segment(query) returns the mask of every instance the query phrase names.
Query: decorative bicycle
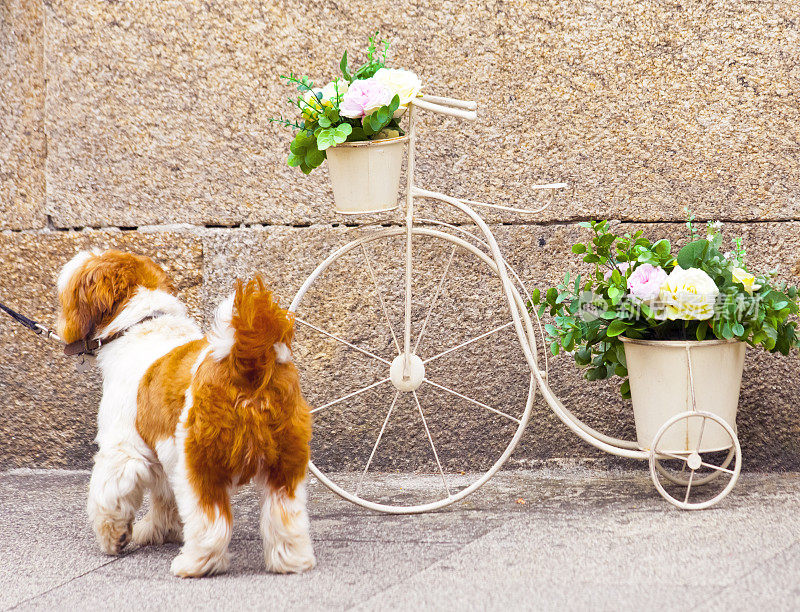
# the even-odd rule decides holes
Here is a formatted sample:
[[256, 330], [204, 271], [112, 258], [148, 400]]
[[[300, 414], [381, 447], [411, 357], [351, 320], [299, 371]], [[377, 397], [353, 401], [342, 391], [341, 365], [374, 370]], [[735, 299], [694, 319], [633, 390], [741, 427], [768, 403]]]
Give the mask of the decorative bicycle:
[[[536, 331], [544, 342], [538, 316], [535, 325], [526, 306], [528, 293], [519, 275], [504, 258], [489, 227], [472, 205], [518, 213], [539, 213], [547, 207], [531, 210], [466, 200], [423, 189], [415, 184], [416, 109], [468, 120], [476, 119], [475, 102], [425, 95], [409, 105], [405, 225], [378, 228], [335, 250], [308, 276], [291, 303], [297, 325], [295, 351], [315, 418], [315, 459], [309, 470], [336, 494], [363, 507], [389, 513], [417, 513], [438, 509], [462, 499], [486, 483], [514, 451], [530, 418], [537, 387], [556, 416], [585, 442], [616, 456], [649, 461], [651, 476], [659, 493], [681, 509], [705, 508], [721, 500], [737, 482], [741, 466], [741, 453], [734, 429], [720, 416], [693, 408], [666, 421], [655, 437], [651, 448], [602, 434], [581, 421], [566, 408], [549, 386], [547, 355], [537, 352]], [[415, 202], [421, 198], [457, 210], [479, 229], [475, 234], [456, 224], [416, 216]], [[719, 476], [728, 477], [723, 489], [700, 501], [690, 499], [693, 488], [716, 481]], [[517, 350], [495, 349], [503, 335], [514, 335]], [[414, 479], [386, 476], [387, 471], [407, 472], [411, 467], [423, 472]], [[531, 187], [550, 190], [566, 187], [563, 182]], [[685, 444], [674, 447], [677, 428]], [[466, 392], [461, 386], [470, 377], [473, 388]], [[411, 460], [426, 455], [430, 458], [420, 465]], [[714, 437], [714, 444], [703, 444], [704, 435]], [[505, 379], [492, 377], [494, 371], [504, 371]]]

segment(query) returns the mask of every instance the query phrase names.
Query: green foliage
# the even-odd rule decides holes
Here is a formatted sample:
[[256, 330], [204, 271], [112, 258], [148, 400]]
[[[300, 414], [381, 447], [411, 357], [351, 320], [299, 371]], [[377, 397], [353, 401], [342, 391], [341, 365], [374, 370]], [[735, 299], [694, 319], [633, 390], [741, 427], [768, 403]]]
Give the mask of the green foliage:
[[348, 53], [344, 52], [339, 63], [342, 79], [334, 81], [335, 95], [329, 94], [330, 99], [324, 99], [321, 92], [308, 77], [291, 74], [280, 77], [295, 85], [299, 95], [295, 98], [289, 98], [289, 102], [300, 112], [301, 119], [293, 121], [280, 117], [271, 121], [295, 130], [296, 134], [291, 142], [287, 163], [290, 167], [297, 167], [307, 175], [325, 161], [328, 149], [345, 142], [373, 140], [404, 135], [394, 114], [399, 107], [399, 97], [395, 96], [389, 104], [378, 109], [368, 116], [361, 119], [351, 119], [340, 115], [341, 94], [338, 88], [338, 82], [349, 84], [358, 79], [365, 79], [372, 76], [385, 65], [390, 42], [381, 40], [377, 31], [369, 40], [365, 63], [351, 71], [348, 62]]
[[[652, 242], [640, 231], [618, 235], [612, 232], [609, 221], [584, 222], [579, 224], [592, 232], [591, 240], [573, 245], [571, 250], [589, 269], [573, 277], [567, 271], [562, 282], [545, 290], [535, 289], [528, 304], [542, 316], [548, 313], [553, 320], [544, 326], [550, 341], [550, 351], [554, 356], [563, 351], [570, 353], [587, 380], [598, 380], [613, 376], [628, 377], [622, 337], [649, 339], [736, 339], [772, 352], [787, 354], [800, 347], [796, 319], [799, 311], [797, 287], [771, 283], [771, 274], [756, 274], [751, 294], [745, 286], [733, 277], [737, 267], [746, 270], [741, 239], [734, 239], [734, 252], [723, 254], [720, 250], [723, 239], [715, 224], [709, 224], [706, 237], [698, 237], [692, 223], [694, 217], [689, 214], [687, 224], [690, 234], [688, 242], [673, 255], [671, 243], [665, 239]], [[685, 269], [698, 268], [707, 273], [720, 291], [714, 316], [707, 320], [669, 320], [652, 302], [646, 303], [629, 298], [627, 280], [636, 268], [645, 263], [660, 267], [668, 273], [678, 265]], [[630, 397], [630, 386], [624, 379], [619, 389], [622, 397]]]
[[[355, 80], [371, 78], [381, 68], [385, 66], [390, 43], [379, 38], [379, 33], [377, 30], [373, 35], [369, 37], [369, 43], [366, 54], [368, 60], [351, 73], [348, 66], [347, 52], [345, 51], [339, 65], [340, 69], [344, 78], [350, 83]], [[382, 51], [379, 55], [378, 48], [382, 46]]]

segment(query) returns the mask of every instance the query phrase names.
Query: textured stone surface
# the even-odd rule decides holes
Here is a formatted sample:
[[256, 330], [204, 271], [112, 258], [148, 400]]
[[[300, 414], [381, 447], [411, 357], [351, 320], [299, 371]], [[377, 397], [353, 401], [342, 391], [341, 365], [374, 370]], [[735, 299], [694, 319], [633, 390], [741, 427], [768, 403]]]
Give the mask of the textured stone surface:
[[48, 95], [46, 124], [50, 143], [47, 168], [50, 202], [56, 223], [65, 226], [123, 225], [183, 221], [208, 224], [336, 222], [325, 170], [306, 178], [284, 165], [289, 133], [267, 122], [269, 117], [292, 112], [285, 98], [293, 91], [277, 78], [291, 69], [320, 81], [332, 76], [343, 48], [355, 53], [372, 30], [379, 28], [394, 41], [392, 57], [396, 65], [416, 68], [430, 92], [475, 99], [480, 105], [480, 122], [468, 126], [451, 119], [425, 118], [420, 135], [420, 183], [455, 195], [532, 206], [543, 200], [528, 188], [534, 182], [565, 180], [572, 186], [542, 218], [552, 221], [594, 215], [636, 220], [679, 220], [687, 203], [701, 216], [735, 219], [793, 219], [800, 213], [799, 164], [800, 9], [795, 1], [635, 2], [430, 2], [309, 3], [292, 0], [270, 3], [248, 0], [218, 4], [148, 3], [89, 3], [74, 0], [49, 4], [46, 10]]
[[[284, 99], [292, 90], [277, 78], [291, 69], [320, 81], [332, 74], [344, 47], [356, 56], [375, 27], [393, 40], [392, 61], [419, 71], [430, 92], [478, 100], [481, 120], [473, 125], [427, 115], [420, 124], [419, 184], [459, 196], [537, 207], [547, 199], [529, 188], [535, 182], [565, 180], [571, 183], [535, 221], [541, 225], [493, 226], [509, 259], [532, 287], [560, 279], [579, 231], [569, 220], [594, 216], [652, 223], [651, 231], [680, 237], [682, 211], [689, 204], [699, 216], [737, 221], [755, 264], [778, 266], [784, 279], [800, 279], [800, 103], [800, 11], [796, 2], [582, 2], [416, 2], [322, 3], [246, 0], [225, 3], [11, 2], [0, 2], [0, 230], [43, 228], [49, 214], [57, 227], [149, 227], [149, 233], [6, 233], [0, 236], [0, 297], [51, 323], [56, 268], [78, 247], [99, 239], [157, 255], [176, 272], [195, 313], [206, 318], [234, 280], [260, 269], [286, 302], [329, 250], [360, 232], [347, 226], [400, 221], [400, 211], [379, 217], [334, 216], [326, 169], [306, 178], [284, 164], [289, 134], [267, 120], [291, 109]], [[72, 365], [7, 320], [2, 320], [0, 387], [10, 406], [0, 417], [0, 459], [4, 464], [85, 466], [90, 455], [99, 382], [96, 376], [76, 380]], [[739, 422], [747, 467], [800, 467], [799, 362], [749, 351]], [[345, 270], [324, 279], [311, 319], [391, 359], [393, 341], [358, 250]], [[441, 383], [520, 411], [526, 391], [513, 334], [507, 331], [429, 366]], [[419, 391], [445, 464], [455, 468], [460, 451], [474, 464], [486, 466], [514, 430], [505, 420], [445, 395]], [[452, 283], [445, 286], [422, 348], [424, 355], [443, 350], [500, 316], [492, 282], [476, 274], [481, 267], [456, 258]], [[362, 466], [393, 396], [382, 387], [354, 402], [362, 416], [341, 406], [319, 415], [316, 448], [320, 460]], [[307, 393], [317, 405], [326, 394], [342, 393], [385, 376], [385, 363], [339, 350], [333, 341], [321, 342], [318, 352], [305, 351], [298, 337], [298, 359], [306, 364]], [[604, 432], [627, 437], [633, 434], [629, 407], [617, 399], [613, 383], [589, 386], [563, 358], [553, 363], [552, 382], [567, 405]], [[402, 397], [390, 422], [381, 445], [398, 463], [375, 456], [378, 467], [431, 469], [431, 453], [414, 404]], [[515, 461], [522, 463], [540, 457], [595, 456], [538, 401]], [[423, 262], [428, 273], [414, 286], [416, 333], [450, 251], [439, 247]], [[400, 304], [399, 242], [388, 255], [372, 254], [387, 302]], [[425, 202], [418, 216], [464, 220], [449, 210]], [[487, 218], [517, 224], [532, 219], [491, 213]], [[400, 330], [401, 309], [390, 311]]]
[[[96, 370], [82, 376], [75, 371], [75, 359], [62, 356], [60, 345], [41, 340], [1, 312], [0, 323], [0, 387], [3, 407], [0, 416], [0, 465], [11, 467], [15, 466], [82, 467], [89, 465], [94, 449], [95, 421], [100, 395], [100, 378]], [[55, 232], [47, 233], [0, 234], [0, 300], [49, 327], [54, 328], [57, 304], [55, 281], [59, 270], [78, 250], [94, 246], [122, 248], [150, 255], [167, 268], [192, 313], [198, 314], [202, 271], [202, 254], [199, 239], [178, 233], [166, 232], [153, 235], [142, 235], [131, 232]]]
[[[0, 494], [6, 505], [0, 519], [0, 607], [25, 610], [82, 609], [129, 609], [133, 600], [143, 610], [212, 608], [216, 610], [267, 609], [383, 610], [387, 609], [546, 610], [709, 610], [796, 609], [800, 596], [796, 578], [800, 567], [799, 517], [796, 511], [800, 496], [800, 474], [744, 474], [731, 494], [712, 510], [682, 513], [658, 497], [645, 473], [578, 469], [560, 464], [546, 469], [502, 471], [465, 501], [440, 512], [410, 516], [383, 515], [350, 505], [310, 478], [308, 503], [317, 568], [302, 575], [266, 574], [258, 529], [258, 496], [250, 486], [235, 494], [231, 570], [225, 575], [199, 580], [180, 580], [169, 575], [169, 564], [179, 550], [177, 543], [141, 548], [130, 546], [117, 558], [101, 554], [85, 516], [87, 473], [17, 471], [0, 474]], [[427, 477], [388, 474], [386, 483], [401, 482], [411, 490], [426, 486]], [[351, 472], [342, 478], [352, 486], [359, 476]]]
[[44, 125], [43, 9], [40, 2], [21, 0], [8, 0], [0, 4], [0, 229], [42, 228], [46, 222], [44, 209], [45, 191], [44, 168], [46, 149]]

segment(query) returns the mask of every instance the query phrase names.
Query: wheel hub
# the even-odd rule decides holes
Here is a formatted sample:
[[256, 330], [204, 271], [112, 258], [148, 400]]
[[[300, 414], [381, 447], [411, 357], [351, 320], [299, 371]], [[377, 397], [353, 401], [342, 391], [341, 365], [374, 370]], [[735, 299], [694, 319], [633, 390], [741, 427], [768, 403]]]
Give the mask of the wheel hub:
[[701, 466], [702, 460], [700, 455], [696, 452], [692, 452], [687, 459], [687, 463], [688, 467], [692, 470], [698, 470]]
[[400, 353], [393, 361], [390, 367], [390, 380], [397, 390], [405, 392], [415, 391], [423, 382], [425, 375], [425, 368], [421, 359], [416, 355], [410, 355], [409, 359], [408, 368], [404, 376], [405, 364], [405, 355]]

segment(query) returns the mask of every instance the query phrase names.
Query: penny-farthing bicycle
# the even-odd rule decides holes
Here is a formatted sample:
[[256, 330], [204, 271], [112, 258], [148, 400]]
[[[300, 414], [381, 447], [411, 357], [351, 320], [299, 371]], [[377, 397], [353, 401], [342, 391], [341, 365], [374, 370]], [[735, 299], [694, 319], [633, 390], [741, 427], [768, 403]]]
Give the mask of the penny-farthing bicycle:
[[[481, 206], [521, 213], [540, 212], [465, 200], [423, 189], [415, 184], [416, 113], [423, 110], [469, 120], [476, 119], [476, 103], [425, 95], [409, 105], [405, 225], [378, 227], [330, 253], [301, 286], [290, 306], [296, 317], [295, 357], [303, 375], [304, 390], [314, 413], [314, 438], [310, 471], [325, 485], [344, 498], [369, 509], [391, 513], [417, 513], [439, 509], [468, 496], [486, 482], [503, 465], [518, 444], [530, 417], [537, 388], [558, 417], [583, 440], [602, 450], [623, 457], [650, 460], [652, 476], [660, 493], [680, 508], [707, 507], [722, 498], [734, 485], [740, 469], [740, 453], [734, 430], [715, 414], [693, 411], [664, 424], [664, 430], [700, 419], [704, 428], [692, 434], [693, 451], [642, 449], [637, 443], [609, 437], [589, 427], [568, 411], [548, 385], [546, 356], [537, 352], [537, 333], [542, 337], [525, 304], [529, 294], [519, 276], [503, 257], [491, 229], [472, 206]], [[725, 461], [718, 465], [702, 460], [702, 437], [708, 420], [731, 437]], [[417, 199], [453, 208], [478, 229], [473, 234], [461, 225], [417, 216]], [[721, 493], [700, 501], [689, 500], [691, 488], [722, 476], [730, 480]], [[567, 186], [557, 183], [529, 187], [552, 190]], [[679, 495], [666, 489], [670, 487], [682, 487]]]

